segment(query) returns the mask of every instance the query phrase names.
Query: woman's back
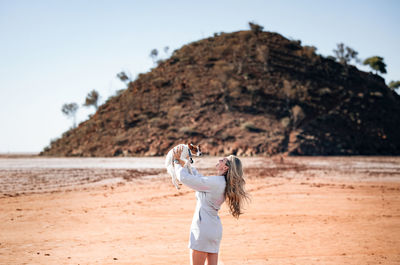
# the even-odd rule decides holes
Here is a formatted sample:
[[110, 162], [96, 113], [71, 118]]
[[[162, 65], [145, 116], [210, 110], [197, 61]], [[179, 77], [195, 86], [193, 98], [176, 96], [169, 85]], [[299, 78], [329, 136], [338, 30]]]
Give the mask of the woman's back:
[[221, 239], [222, 239], [222, 225], [219, 217], [218, 212], [222, 204], [225, 200], [224, 194], [226, 182], [224, 176], [210, 176], [206, 177], [198, 173], [197, 169], [193, 168], [193, 176], [184, 168], [179, 165], [176, 168], [177, 177], [182, 183], [196, 191], [196, 200], [197, 198], [196, 208], [194, 213], [190, 230], [189, 248], [210, 253], [218, 253]]
[[185, 162], [180, 159], [183, 149], [179, 148], [173, 151], [174, 157], [174, 166], [177, 177], [182, 183], [196, 191], [197, 203], [191, 226], [189, 245], [190, 250], [191, 264], [196, 265], [204, 265], [205, 261], [210, 265], [216, 265], [218, 262], [218, 255], [220, 243], [222, 236], [222, 225], [218, 213], [221, 205], [226, 199], [229, 210], [236, 219], [242, 214], [242, 203], [250, 198], [244, 187], [245, 183], [242, 166], [240, 159], [233, 155], [220, 159], [216, 165], [217, 175], [215, 176], [205, 177], [199, 174], [195, 168], [191, 175], [187, 169], [183, 168]]
[[224, 192], [225, 192], [226, 181], [224, 176], [211, 176], [205, 177], [199, 174], [195, 176], [198, 177], [208, 178], [211, 189], [207, 191], [196, 191], [196, 196], [198, 203], [200, 203], [203, 209], [209, 212], [210, 214], [217, 215], [219, 210], [221, 206], [225, 200]]

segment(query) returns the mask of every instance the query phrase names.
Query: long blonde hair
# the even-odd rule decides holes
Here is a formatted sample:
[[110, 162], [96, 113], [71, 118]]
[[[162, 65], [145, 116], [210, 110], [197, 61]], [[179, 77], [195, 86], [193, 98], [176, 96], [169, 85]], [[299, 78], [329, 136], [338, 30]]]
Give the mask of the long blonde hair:
[[240, 215], [244, 213], [242, 212], [244, 201], [249, 202], [250, 198], [249, 194], [245, 190], [245, 181], [243, 175], [243, 170], [241, 162], [239, 158], [233, 155], [229, 155], [227, 159], [226, 165], [229, 167], [225, 175], [226, 183], [225, 193], [225, 198], [229, 207], [231, 213], [235, 218], [239, 218]]

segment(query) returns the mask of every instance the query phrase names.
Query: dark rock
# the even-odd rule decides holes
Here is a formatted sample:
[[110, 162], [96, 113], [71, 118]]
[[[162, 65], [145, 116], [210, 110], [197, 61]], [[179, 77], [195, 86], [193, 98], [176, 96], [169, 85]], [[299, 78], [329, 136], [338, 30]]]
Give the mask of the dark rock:
[[229, 154], [246, 155], [270, 155], [281, 153], [296, 155], [400, 155], [400, 97], [388, 88], [380, 76], [364, 72], [351, 65], [345, 66], [315, 53], [315, 47], [301, 47], [301, 41], [291, 41], [276, 33], [241, 31], [232, 33], [226, 33], [188, 44], [174, 52], [173, 56], [160, 64], [150, 72], [141, 75], [121, 94], [110, 99], [98, 109], [97, 113], [74, 129], [67, 132], [60, 138], [44, 149], [41, 155], [56, 156], [154, 156], [165, 155], [172, 146], [189, 141], [202, 143], [205, 153], [212, 155]]

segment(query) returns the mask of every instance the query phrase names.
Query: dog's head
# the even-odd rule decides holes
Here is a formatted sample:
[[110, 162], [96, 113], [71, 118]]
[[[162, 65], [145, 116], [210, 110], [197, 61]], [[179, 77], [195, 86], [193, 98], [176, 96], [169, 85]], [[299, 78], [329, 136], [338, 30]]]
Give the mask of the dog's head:
[[194, 144], [190, 142], [190, 143], [187, 144], [188, 148], [190, 149], [191, 153], [197, 156], [202, 156], [202, 154], [200, 144], [198, 145], [194, 145]]

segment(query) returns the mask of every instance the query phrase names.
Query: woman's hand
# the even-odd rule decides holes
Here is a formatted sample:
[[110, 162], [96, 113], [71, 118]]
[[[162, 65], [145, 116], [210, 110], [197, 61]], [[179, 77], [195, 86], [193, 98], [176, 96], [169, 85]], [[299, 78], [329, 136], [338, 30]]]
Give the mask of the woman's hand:
[[183, 149], [184, 148], [180, 146], [176, 148], [173, 150], [173, 158], [179, 160], [180, 160]]
[[180, 165], [183, 167], [184, 166], [184, 162], [180, 159], [182, 151], [183, 151], [183, 147], [177, 147], [177, 148], [173, 150], [173, 158], [174, 160], [178, 160]]

